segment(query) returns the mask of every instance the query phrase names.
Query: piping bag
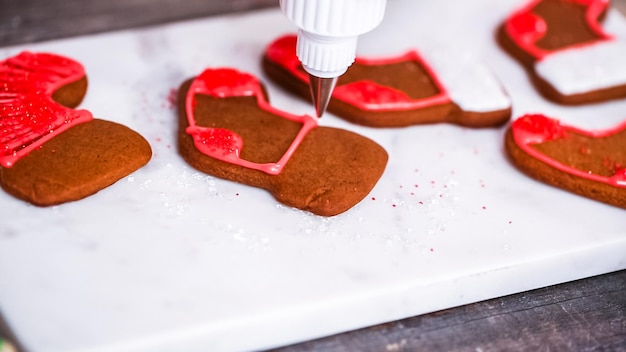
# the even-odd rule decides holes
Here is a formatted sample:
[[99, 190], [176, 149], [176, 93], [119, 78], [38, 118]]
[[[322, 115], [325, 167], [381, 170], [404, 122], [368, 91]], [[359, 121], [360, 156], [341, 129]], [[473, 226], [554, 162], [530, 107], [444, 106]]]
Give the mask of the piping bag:
[[338, 77], [344, 74], [355, 59], [358, 36], [371, 31], [379, 25], [383, 18], [387, 0], [280, 0], [280, 8], [287, 18], [298, 27], [296, 54], [304, 69], [308, 73], [312, 99], [318, 119], [322, 116], [326, 110], [336, 84]]

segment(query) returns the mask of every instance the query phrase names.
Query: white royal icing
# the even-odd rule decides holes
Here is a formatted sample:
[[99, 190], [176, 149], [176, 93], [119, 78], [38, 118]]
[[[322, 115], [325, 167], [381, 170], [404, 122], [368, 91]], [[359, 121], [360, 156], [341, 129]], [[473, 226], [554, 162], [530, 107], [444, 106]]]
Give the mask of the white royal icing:
[[469, 112], [487, 112], [507, 109], [511, 107], [510, 99], [493, 73], [486, 65], [468, 53], [461, 53], [443, 50], [432, 50], [428, 49], [420, 53], [447, 91], [451, 99], [463, 110]]
[[538, 76], [545, 80], [563, 95], [569, 95], [588, 92], [626, 84], [626, 43], [618, 40], [606, 40], [595, 44], [564, 50], [547, 56], [542, 60], [535, 62], [535, 70]]

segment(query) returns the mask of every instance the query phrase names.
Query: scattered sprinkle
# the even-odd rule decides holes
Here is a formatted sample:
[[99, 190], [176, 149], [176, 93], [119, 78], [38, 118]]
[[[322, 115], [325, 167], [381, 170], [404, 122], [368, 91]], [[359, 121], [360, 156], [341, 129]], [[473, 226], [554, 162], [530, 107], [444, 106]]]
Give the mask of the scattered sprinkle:
[[173, 88], [171, 88], [167, 96], [167, 103], [168, 103], [167, 107], [171, 109], [175, 107], [176, 106], [177, 96], [177, 89]]

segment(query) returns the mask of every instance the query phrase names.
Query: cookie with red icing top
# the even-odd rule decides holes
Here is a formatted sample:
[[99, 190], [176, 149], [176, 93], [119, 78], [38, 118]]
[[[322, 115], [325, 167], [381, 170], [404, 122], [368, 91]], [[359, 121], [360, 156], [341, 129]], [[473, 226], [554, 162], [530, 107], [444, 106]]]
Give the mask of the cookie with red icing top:
[[151, 148], [145, 139], [128, 127], [112, 122], [94, 118], [89, 111], [73, 109], [82, 101], [87, 89], [87, 80], [83, 66], [74, 60], [54, 54], [23, 52], [0, 62], [0, 187], [14, 196], [39, 206], [49, 206], [85, 198], [116, 182], [146, 164], [151, 157]]
[[269, 104], [262, 84], [252, 75], [228, 68], [206, 69], [198, 76], [183, 83], [179, 90], [178, 102], [179, 110], [179, 151], [183, 158], [193, 167], [208, 174], [221, 178], [268, 190], [278, 201], [286, 205], [324, 216], [333, 216], [346, 211], [361, 201], [373, 188], [385, 169], [388, 157], [386, 151], [374, 141], [355, 133], [341, 129], [319, 126], [316, 118], [306, 115], [298, 116], [274, 108]]
[[502, 47], [524, 66], [537, 89], [547, 98], [557, 103], [574, 105], [597, 102], [626, 97], [626, 66], [623, 61], [626, 56], [626, 44], [606, 32], [601, 23], [607, 12], [610, 4], [609, 0], [532, 0], [509, 16], [498, 30], [498, 40]]
[[[426, 59], [424, 53], [412, 50], [395, 57], [375, 58], [357, 57], [346, 73], [339, 78], [328, 107], [328, 111], [344, 119], [357, 124], [375, 127], [396, 127], [445, 122], [471, 127], [489, 127], [502, 125], [509, 120], [511, 113], [511, 102], [499, 83], [487, 67], [466, 57], [452, 57], [448, 55], [431, 55]], [[267, 46], [262, 61], [264, 71], [274, 81], [307, 101], [311, 100], [308, 75], [303, 69], [296, 55], [296, 35], [284, 35]]]
[[609, 129], [600, 131], [590, 131], [563, 124], [557, 120], [539, 114], [522, 116], [513, 122], [506, 133], [505, 142], [507, 152], [512, 162], [521, 170], [530, 176], [546, 183], [586, 197], [626, 209], [626, 122]]

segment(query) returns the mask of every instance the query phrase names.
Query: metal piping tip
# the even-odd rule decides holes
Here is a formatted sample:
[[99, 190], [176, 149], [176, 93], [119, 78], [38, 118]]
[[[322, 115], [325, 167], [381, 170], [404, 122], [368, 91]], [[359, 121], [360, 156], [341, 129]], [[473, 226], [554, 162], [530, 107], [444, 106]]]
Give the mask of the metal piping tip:
[[312, 99], [315, 106], [317, 117], [320, 119], [326, 110], [333, 92], [335, 85], [337, 81], [337, 77], [329, 78], [322, 78], [311, 75], [309, 75], [310, 79], [310, 84]]

